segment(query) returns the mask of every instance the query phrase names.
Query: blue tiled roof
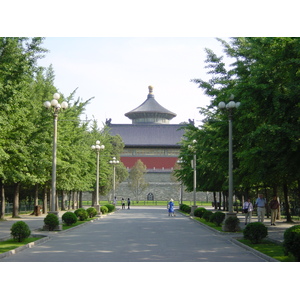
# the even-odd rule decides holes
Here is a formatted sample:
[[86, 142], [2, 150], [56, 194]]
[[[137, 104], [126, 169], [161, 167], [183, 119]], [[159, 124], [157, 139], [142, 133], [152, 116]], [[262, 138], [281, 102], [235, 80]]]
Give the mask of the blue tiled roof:
[[109, 126], [111, 135], [119, 135], [121, 136], [126, 147], [143, 147], [147, 146], [166, 147], [179, 147], [178, 143], [180, 142], [183, 137], [184, 131], [182, 128], [182, 124], [147, 125], [123, 124], [110, 124]]

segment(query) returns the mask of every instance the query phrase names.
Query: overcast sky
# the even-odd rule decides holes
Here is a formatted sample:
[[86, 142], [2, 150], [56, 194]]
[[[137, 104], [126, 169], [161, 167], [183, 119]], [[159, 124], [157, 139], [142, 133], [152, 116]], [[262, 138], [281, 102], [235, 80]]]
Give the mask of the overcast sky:
[[112, 123], [131, 123], [131, 120], [124, 116], [124, 114], [140, 105], [148, 97], [148, 85], [152, 85], [155, 98], [160, 104], [178, 115], [170, 123], [175, 124], [191, 119], [200, 120], [200, 116], [196, 107], [207, 105], [209, 100], [191, 79], [198, 78], [208, 78], [204, 61], [206, 57], [205, 48], [210, 48], [219, 54], [223, 54], [221, 44], [214, 38], [202, 37], [192, 38], [134, 38], [94, 37], [90, 38], [64, 37], [57, 38], [49, 37], [44, 40], [44, 46], [50, 51], [39, 64], [46, 67], [52, 64], [55, 72], [55, 84], [64, 95], [69, 95], [74, 89], [78, 88], [76, 95], [84, 100], [94, 97], [87, 107], [86, 114], [89, 119], [95, 117], [101, 125], [108, 118], [112, 118]]

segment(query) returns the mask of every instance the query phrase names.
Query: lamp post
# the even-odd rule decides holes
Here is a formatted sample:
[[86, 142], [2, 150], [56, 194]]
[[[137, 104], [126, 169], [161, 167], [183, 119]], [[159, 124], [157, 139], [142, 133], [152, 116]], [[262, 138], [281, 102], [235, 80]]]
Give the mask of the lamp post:
[[[183, 183], [181, 179], [180, 184], [180, 199], [179, 203], [182, 204], [183, 198]], [[181, 156], [177, 161], [177, 162], [180, 166], [183, 162], [183, 160]]]
[[60, 104], [58, 101], [60, 97], [59, 93], [55, 93], [52, 100], [51, 101], [45, 101], [44, 106], [49, 110], [50, 110], [53, 115], [54, 132], [53, 135], [53, 147], [52, 168], [52, 195], [50, 205], [50, 210], [48, 213], [56, 214], [58, 217], [58, 208], [56, 208], [56, 165], [57, 143], [57, 127], [58, 115], [61, 110], [64, 110], [68, 108], [68, 104], [65, 100]]
[[193, 140], [193, 145], [188, 145], [188, 147], [193, 153], [193, 160], [191, 161], [193, 172], [193, 206], [192, 206], [190, 215], [193, 216], [194, 214], [195, 209], [197, 208], [196, 203], [196, 146], [195, 148], [197, 141], [195, 140]]
[[226, 105], [225, 102], [220, 102], [218, 105], [219, 109], [225, 109], [228, 111], [229, 131], [229, 136], [228, 134], [229, 140], [229, 166], [228, 170], [229, 182], [228, 206], [229, 210], [227, 215], [229, 216], [230, 215], [235, 216], [235, 213], [233, 213], [233, 160], [232, 139], [232, 128], [233, 110], [239, 107], [240, 106], [240, 102], [233, 102], [234, 96], [235, 95], [231, 95], [230, 98], [230, 102]]
[[99, 195], [99, 172], [100, 150], [102, 150], [106, 147], [104, 145], [100, 145], [100, 141], [98, 139], [96, 142], [96, 145], [92, 145], [91, 148], [91, 149], [95, 151], [97, 155], [97, 165], [96, 182], [96, 203], [93, 205], [96, 209], [99, 215], [100, 213]]
[[119, 160], [117, 160], [114, 156], [113, 159], [108, 162], [113, 165], [113, 199], [115, 199], [115, 167], [118, 163], [119, 165]]

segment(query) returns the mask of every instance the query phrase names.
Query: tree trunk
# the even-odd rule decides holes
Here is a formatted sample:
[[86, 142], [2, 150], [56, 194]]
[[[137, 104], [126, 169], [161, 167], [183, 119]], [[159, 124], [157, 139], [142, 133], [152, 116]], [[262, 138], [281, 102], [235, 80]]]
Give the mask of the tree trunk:
[[287, 184], [285, 184], [283, 185], [284, 199], [285, 205], [286, 221], [288, 222], [292, 222], [292, 218], [291, 217], [289, 204], [288, 197], [288, 188]]
[[5, 219], [5, 191], [4, 184], [2, 179], [0, 179], [1, 189], [1, 206], [0, 215], [0, 219]]
[[214, 190], [213, 194], [214, 204], [214, 209], [217, 209], [217, 202], [216, 197], [216, 193]]
[[35, 193], [34, 202], [34, 206], [37, 206], [38, 204], [38, 196], [39, 188], [37, 183], [35, 186]]
[[48, 210], [47, 208], [48, 208], [47, 202], [48, 204], [48, 198], [47, 187], [45, 184], [43, 194], [44, 194], [43, 199], [43, 213], [46, 214]]
[[15, 188], [13, 202], [13, 206], [12, 217], [14, 218], [18, 218], [19, 216], [19, 198], [20, 186], [20, 182], [19, 182], [15, 184]]
[[79, 208], [82, 208], [83, 206], [82, 198], [83, 194], [81, 190], [79, 193]]

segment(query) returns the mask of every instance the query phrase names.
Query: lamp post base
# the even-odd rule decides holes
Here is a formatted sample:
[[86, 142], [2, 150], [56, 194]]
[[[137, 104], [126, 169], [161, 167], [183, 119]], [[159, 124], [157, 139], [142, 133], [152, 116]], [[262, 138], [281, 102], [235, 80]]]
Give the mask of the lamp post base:
[[97, 215], [98, 217], [101, 216], [100, 205], [99, 204], [95, 204], [93, 207], [97, 210]]
[[199, 206], [194, 206], [194, 205], [191, 207], [191, 211], [190, 216], [194, 216], [194, 212], [197, 208]]
[[238, 215], [234, 212], [228, 212], [226, 215], [224, 222], [224, 224], [222, 226], [222, 230], [226, 232], [233, 232], [241, 230], [240, 226], [239, 225], [238, 223], [233, 229], [233, 225], [229, 224], [226, 225], [226, 220], [230, 217], [236, 218], [237, 216]]

